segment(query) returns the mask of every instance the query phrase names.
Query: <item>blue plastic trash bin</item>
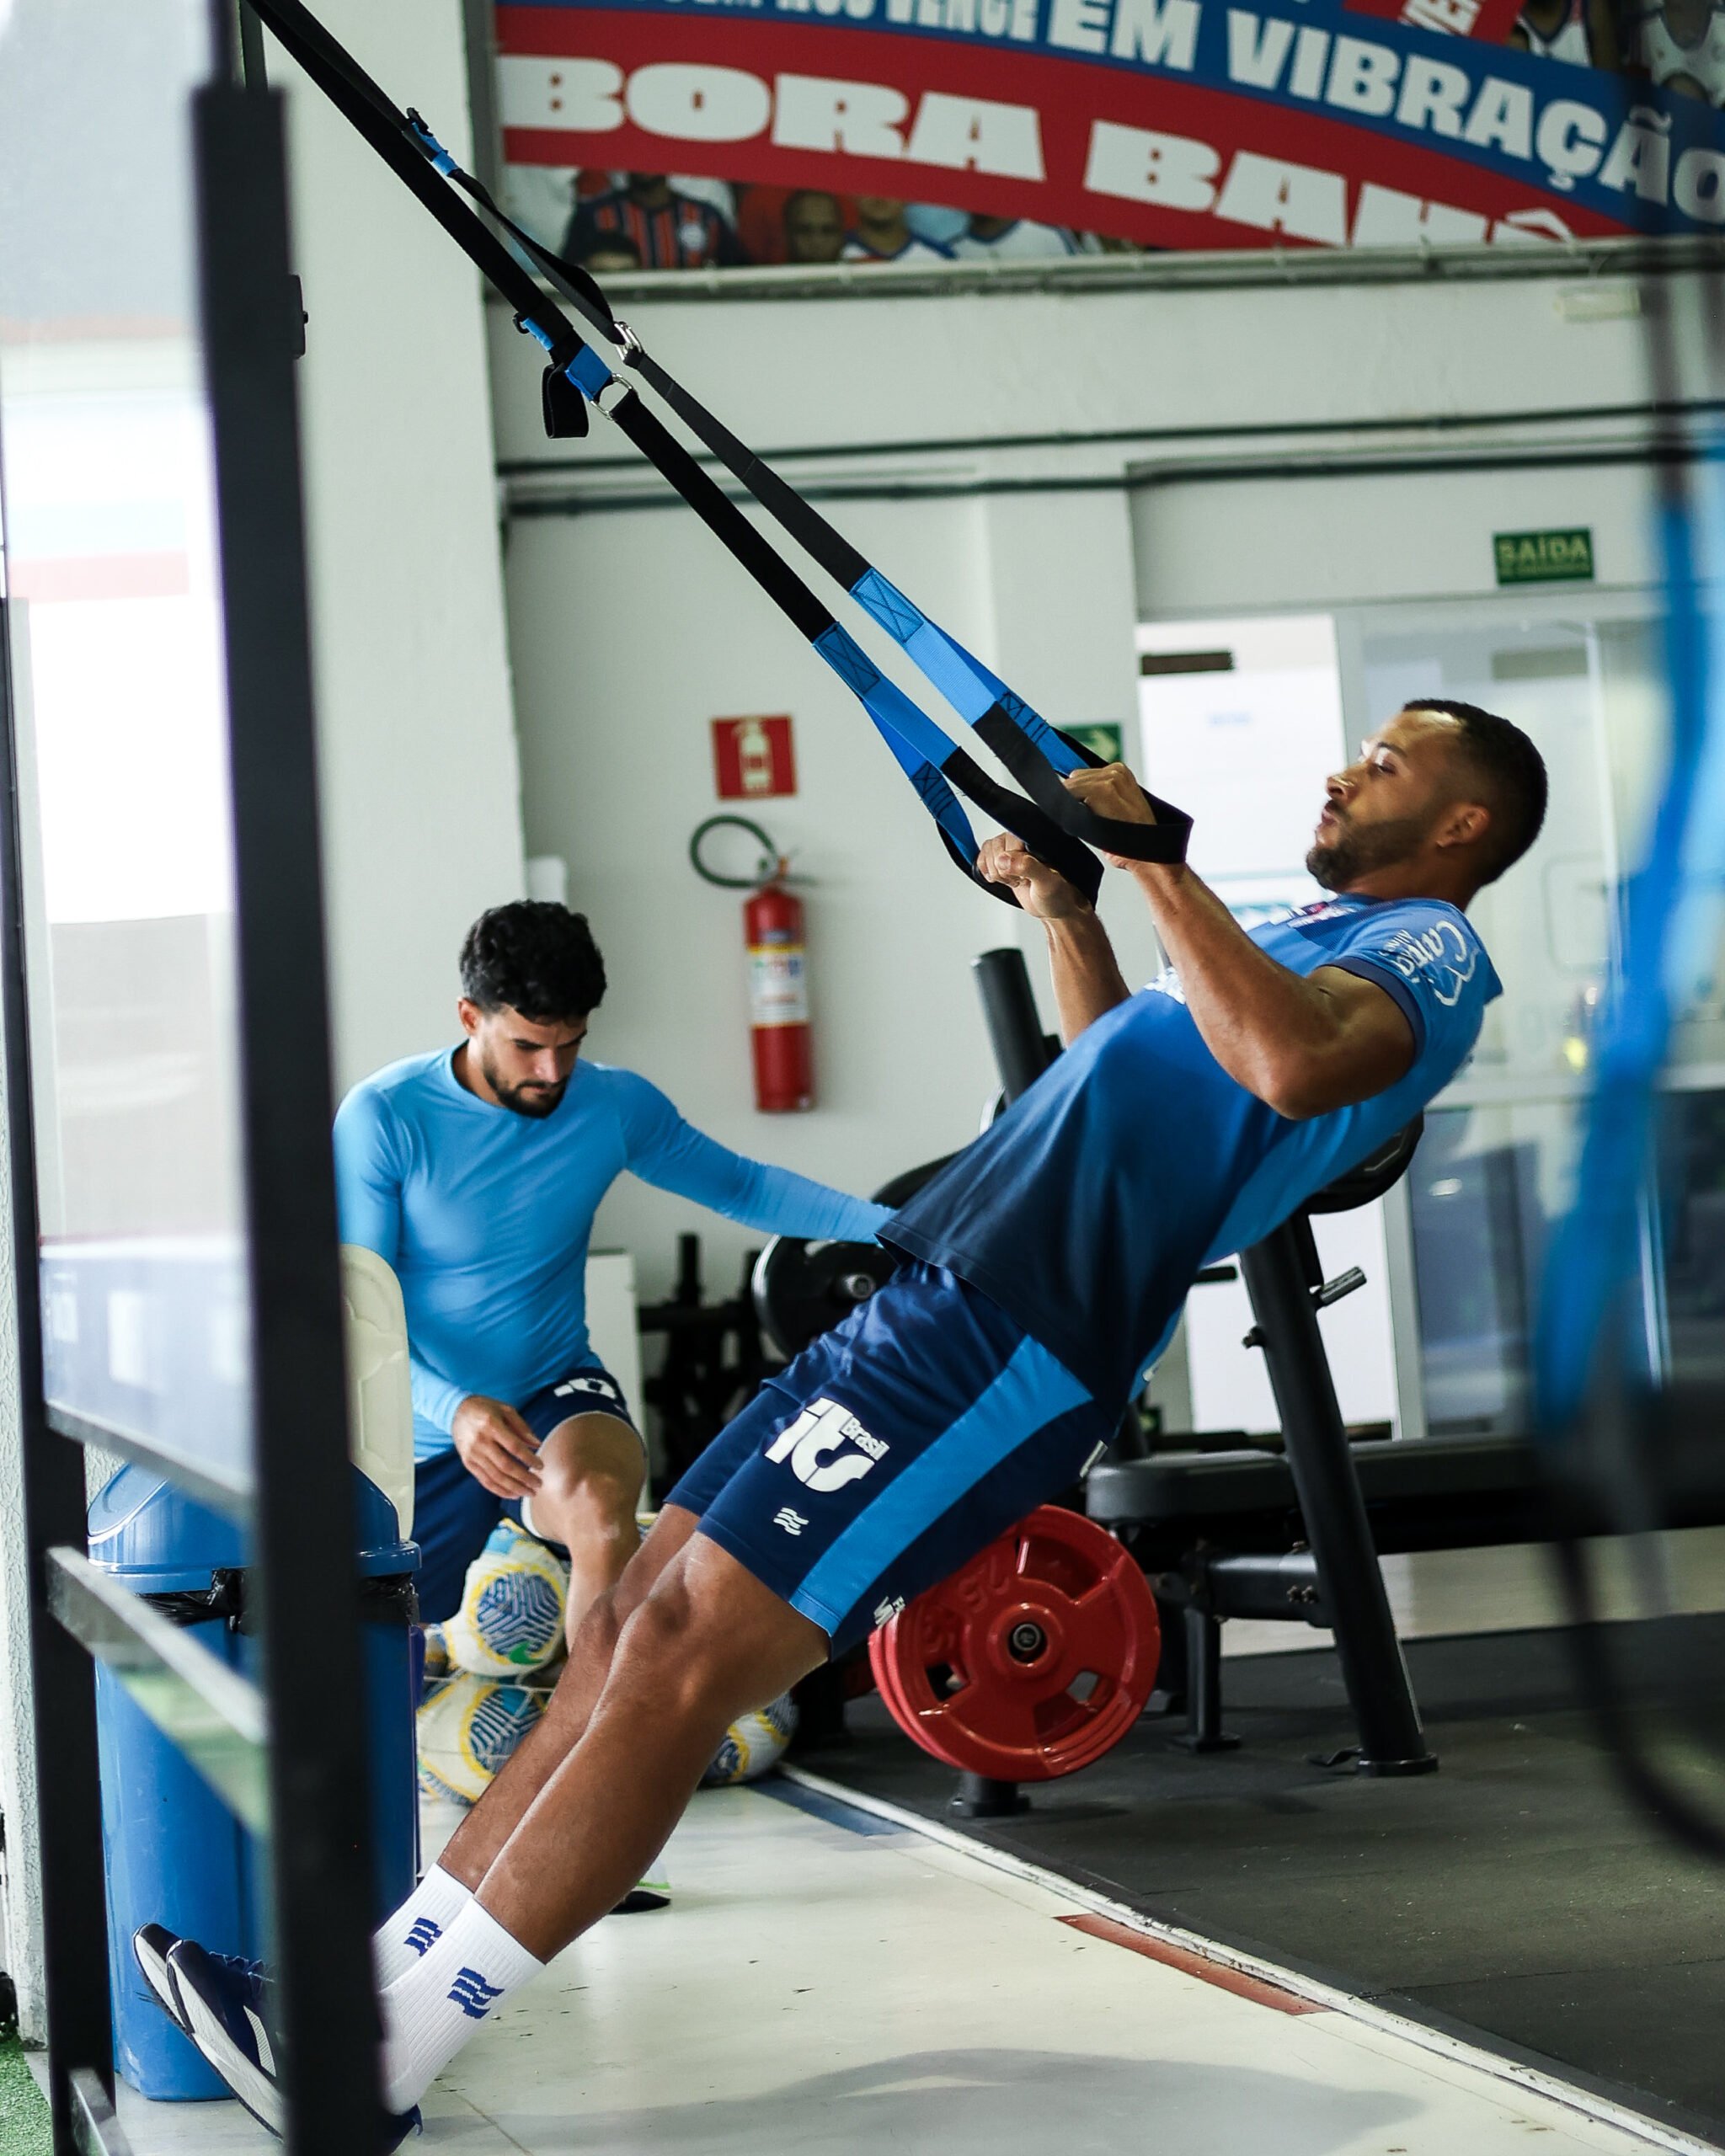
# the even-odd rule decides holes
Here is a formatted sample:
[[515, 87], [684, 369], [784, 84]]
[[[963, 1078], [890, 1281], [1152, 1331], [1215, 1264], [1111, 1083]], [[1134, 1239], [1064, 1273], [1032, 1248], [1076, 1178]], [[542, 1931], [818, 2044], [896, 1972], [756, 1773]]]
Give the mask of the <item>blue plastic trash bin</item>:
[[[116, 1677], [98, 1664], [97, 1693], [115, 2068], [138, 2092], [156, 2100], [216, 2098], [228, 2092], [156, 2002], [136, 1964], [130, 1941], [138, 1925], [155, 1921], [220, 1953], [263, 1953], [264, 1867], [252, 1837], [131, 1699]], [[243, 1543], [238, 1526], [190, 1499], [158, 1473], [129, 1465], [106, 1485], [90, 1508], [90, 1560], [146, 1597], [238, 1668], [253, 1668], [255, 1645], [238, 1629], [243, 1600]], [[394, 1508], [365, 1477], [358, 1476], [364, 1645], [371, 1740], [372, 1854], [379, 1918], [412, 1891], [418, 1859], [413, 1694], [409, 1663], [417, 1547], [398, 1539]]]

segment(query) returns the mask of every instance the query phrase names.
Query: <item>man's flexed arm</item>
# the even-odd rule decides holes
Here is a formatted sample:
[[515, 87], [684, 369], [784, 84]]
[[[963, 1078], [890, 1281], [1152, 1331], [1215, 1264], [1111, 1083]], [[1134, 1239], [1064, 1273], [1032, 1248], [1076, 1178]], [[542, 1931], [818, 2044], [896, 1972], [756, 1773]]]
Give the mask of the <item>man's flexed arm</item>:
[[990, 838], [981, 847], [977, 863], [979, 873], [1013, 890], [1022, 910], [1043, 923], [1048, 939], [1051, 974], [1062, 1039], [1068, 1045], [1097, 1017], [1126, 1000], [1130, 995], [1106, 931], [1094, 910], [1075, 888], [1031, 854], [1017, 838], [1004, 835]]
[[[1243, 931], [1220, 899], [1188, 868], [1108, 857], [1112, 865], [1129, 872], [1143, 891], [1164, 949], [1178, 973], [1187, 1006], [1206, 1044], [1229, 1075], [1284, 1117], [1302, 1119], [1368, 1098], [1398, 1081], [1413, 1064], [1417, 1045], [1409, 1021], [1387, 991], [1350, 973], [1328, 967], [1302, 979], [1271, 958]], [[1101, 814], [1128, 821], [1154, 821], [1137, 782], [1122, 764], [1072, 774], [1068, 788]]]

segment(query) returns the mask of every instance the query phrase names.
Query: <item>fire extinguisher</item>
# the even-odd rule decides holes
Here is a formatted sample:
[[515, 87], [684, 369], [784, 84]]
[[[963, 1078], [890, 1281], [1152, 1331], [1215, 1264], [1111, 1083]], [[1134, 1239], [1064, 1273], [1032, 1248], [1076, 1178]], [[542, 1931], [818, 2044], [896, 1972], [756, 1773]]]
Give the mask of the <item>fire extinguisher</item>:
[[783, 886], [784, 861], [780, 858], [772, 878], [752, 894], [743, 909], [748, 957], [750, 1016], [756, 1109], [766, 1113], [804, 1110], [813, 1107], [812, 1049], [807, 985], [804, 912], [801, 901]]
[[[805, 1110], [814, 1106], [812, 1053], [806, 966], [805, 916], [802, 902], [785, 887], [787, 862], [764, 831], [745, 818], [725, 815], [709, 819], [698, 828], [691, 841], [691, 860], [703, 878], [723, 887], [750, 890], [744, 908], [755, 1102], [757, 1111], [772, 1113]], [[717, 874], [701, 857], [702, 841], [716, 828], [727, 825], [740, 827], [759, 841], [765, 851], [754, 877]]]

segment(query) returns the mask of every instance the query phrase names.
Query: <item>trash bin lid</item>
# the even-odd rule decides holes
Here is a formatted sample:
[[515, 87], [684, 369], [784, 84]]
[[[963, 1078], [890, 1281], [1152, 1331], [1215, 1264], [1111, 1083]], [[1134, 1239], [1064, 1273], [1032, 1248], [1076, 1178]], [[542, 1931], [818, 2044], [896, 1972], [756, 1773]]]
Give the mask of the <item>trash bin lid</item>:
[[[194, 1501], [163, 1474], [135, 1464], [125, 1466], [104, 1486], [90, 1506], [88, 1525], [90, 1561], [146, 1594], [208, 1590], [215, 1570], [243, 1566], [246, 1561], [244, 1536], [238, 1524]], [[400, 1539], [394, 1506], [355, 1470], [359, 1573], [365, 1577], [412, 1573], [420, 1563], [418, 1545]]]
[[89, 1558], [93, 1564], [126, 1580], [136, 1591], [150, 1593], [208, 1590], [215, 1570], [238, 1566], [244, 1563], [243, 1537], [238, 1524], [192, 1500], [163, 1475], [136, 1464], [123, 1466], [97, 1495], [88, 1513]]
[[361, 1577], [379, 1577], [411, 1572], [419, 1567], [419, 1553], [417, 1543], [402, 1540], [395, 1504], [368, 1476], [356, 1467], [354, 1470], [358, 1534], [358, 1569]]

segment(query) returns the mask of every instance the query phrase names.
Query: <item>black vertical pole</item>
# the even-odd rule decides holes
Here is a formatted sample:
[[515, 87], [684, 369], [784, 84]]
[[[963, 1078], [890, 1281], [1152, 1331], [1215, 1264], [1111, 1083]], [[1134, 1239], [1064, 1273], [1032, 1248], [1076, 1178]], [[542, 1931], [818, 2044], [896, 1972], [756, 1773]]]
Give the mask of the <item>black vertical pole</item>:
[[195, 99], [203, 323], [213, 415], [227, 670], [254, 1396], [256, 1499], [252, 1550], [270, 1720], [270, 1774], [276, 2023], [281, 2041], [289, 2156], [368, 2156], [381, 2143], [377, 2008], [371, 1978], [368, 1768], [330, 1127], [332, 1108], [312, 687], [294, 369], [300, 322], [290, 273], [284, 115], [279, 93], [217, 81]]
[[1320, 1279], [1309, 1223], [1302, 1214], [1241, 1255], [1242, 1271], [1248, 1289], [1280, 1420], [1290, 1469], [1325, 1599], [1332, 1614], [1338, 1657], [1360, 1737], [1359, 1772], [1381, 1775], [1412, 1774], [1435, 1769], [1438, 1758], [1428, 1750], [1397, 1633], [1311, 1293]]
[[39, 1228], [26, 979], [18, 739], [8, 606], [3, 648], [0, 648], [0, 728], [3, 728], [5, 802], [0, 819], [0, 1005], [3, 1005], [3, 1046], [24, 1524], [29, 1573], [29, 1646], [43, 1896], [43, 1972], [49, 2042], [50, 2100], [56, 2156], [72, 2156], [77, 2147], [72, 2074], [93, 2071], [111, 2100], [113, 2039], [107, 1973], [105, 1874], [101, 1828], [94, 1667], [86, 1651], [49, 1613], [47, 1549], [53, 1545], [87, 1546], [83, 1446], [55, 1436], [46, 1424], [40, 1302]]
[[1187, 1687], [1187, 1729], [1173, 1741], [1194, 1753], [1204, 1753], [1238, 1748], [1240, 1739], [1226, 1732], [1222, 1726], [1221, 1642], [1220, 1620], [1208, 1610], [1189, 1604], [1182, 1610]]
[[[972, 962], [996, 1061], [1008, 1102], [1017, 1099], [1054, 1061], [1056, 1054], [1044, 1033], [1023, 953], [1014, 946], [983, 952]], [[1030, 1808], [1015, 1783], [965, 1772], [950, 1806], [959, 1816], [984, 1818], [1009, 1817]]]
[[984, 1005], [985, 1016], [996, 1060], [1008, 1101], [1016, 1100], [1054, 1061], [1055, 1053], [1044, 1035], [1023, 953], [1013, 946], [982, 953], [971, 963]]

